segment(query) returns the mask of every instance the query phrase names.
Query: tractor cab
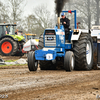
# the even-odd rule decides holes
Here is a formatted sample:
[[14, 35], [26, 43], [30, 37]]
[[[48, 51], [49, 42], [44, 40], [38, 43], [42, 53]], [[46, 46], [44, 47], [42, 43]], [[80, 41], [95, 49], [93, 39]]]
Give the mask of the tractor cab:
[[0, 38], [2, 38], [4, 36], [9, 34], [10, 35], [15, 35], [15, 28], [16, 24], [7, 24], [3, 23], [1, 24], [0, 25]]
[[15, 27], [13, 26], [8, 26], [8, 29], [6, 25], [7, 33], [7, 34], [11, 35], [15, 35]]

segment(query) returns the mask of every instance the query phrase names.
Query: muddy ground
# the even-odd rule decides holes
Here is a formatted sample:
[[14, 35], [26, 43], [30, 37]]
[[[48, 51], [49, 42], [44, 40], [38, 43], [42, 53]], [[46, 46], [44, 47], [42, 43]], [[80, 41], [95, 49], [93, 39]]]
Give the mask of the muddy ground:
[[5, 56], [1, 56], [0, 54], [0, 59], [1, 57], [4, 61], [13, 60], [11, 61], [16, 60], [17, 60], [21, 58], [25, 58], [26, 60], [27, 56], [26, 55], [22, 56], [7, 56], [9, 57]]
[[[38, 68], [39, 69], [35, 72], [29, 72], [27, 65], [22, 65], [24, 66], [9, 66], [1, 67], [0, 70], [0, 100], [99, 100], [95, 98], [97, 97], [95, 96], [100, 95], [100, 70], [84, 71], [79, 71], [67, 72], [64, 70], [42, 70], [42, 71]], [[2, 98], [3, 94], [6, 97]]]

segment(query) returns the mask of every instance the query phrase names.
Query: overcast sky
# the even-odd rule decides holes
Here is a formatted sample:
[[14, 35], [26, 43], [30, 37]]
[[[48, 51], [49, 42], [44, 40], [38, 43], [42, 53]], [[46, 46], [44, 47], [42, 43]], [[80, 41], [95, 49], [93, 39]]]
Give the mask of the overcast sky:
[[[41, 5], [46, 5], [48, 10], [50, 10], [52, 14], [52, 11], [53, 13], [55, 9], [55, 5], [54, 1], [56, 0], [26, 0], [26, 5], [24, 9], [24, 16], [27, 16], [32, 13], [33, 9], [34, 8]], [[8, 0], [0, 0], [1, 1], [4, 3], [8, 3], [6, 1]]]
[[51, 11], [52, 12], [54, 12], [55, 6], [54, 0], [25, 0], [27, 1], [26, 6], [24, 9], [25, 11], [24, 16], [27, 16], [27, 14], [31, 14], [33, 10], [33, 8], [34, 8], [43, 4], [47, 6], [47, 9]]

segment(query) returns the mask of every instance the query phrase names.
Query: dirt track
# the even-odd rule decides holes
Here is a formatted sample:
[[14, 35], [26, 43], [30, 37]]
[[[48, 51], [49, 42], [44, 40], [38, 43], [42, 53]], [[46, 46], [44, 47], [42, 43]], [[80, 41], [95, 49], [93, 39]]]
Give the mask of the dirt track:
[[11, 60], [17, 60], [21, 58], [28, 58], [25, 56], [20, 57], [22, 56], [1, 56], [0, 54], [0, 59], [1, 57], [4, 61]]
[[0, 69], [0, 94], [3, 95], [3, 94], [8, 95], [8, 98], [6, 99], [0, 99], [1, 100], [97, 100], [96, 97], [97, 93], [98, 94], [100, 95], [100, 70], [84, 71], [80, 71], [66, 72], [63, 70], [43, 71], [42, 72], [39, 68], [37, 72], [29, 72], [27, 66], [12, 66], [10, 67], [5, 67]]

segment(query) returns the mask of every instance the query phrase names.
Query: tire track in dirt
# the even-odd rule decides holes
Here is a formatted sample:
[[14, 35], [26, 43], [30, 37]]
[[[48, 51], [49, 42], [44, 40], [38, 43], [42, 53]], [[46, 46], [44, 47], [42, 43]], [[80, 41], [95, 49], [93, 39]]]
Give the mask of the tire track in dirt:
[[7, 94], [9, 95], [7, 99], [8, 100], [95, 100], [97, 94], [100, 94], [100, 84], [99, 86], [100, 80], [100, 72], [99, 70], [85, 71], [81, 71], [65, 72], [65, 70], [53, 70], [45, 71], [47, 70], [42, 71], [39, 69], [35, 72], [29, 72], [27, 66], [20, 66], [20, 69], [16, 67], [16, 69], [0, 69], [0, 94]]

